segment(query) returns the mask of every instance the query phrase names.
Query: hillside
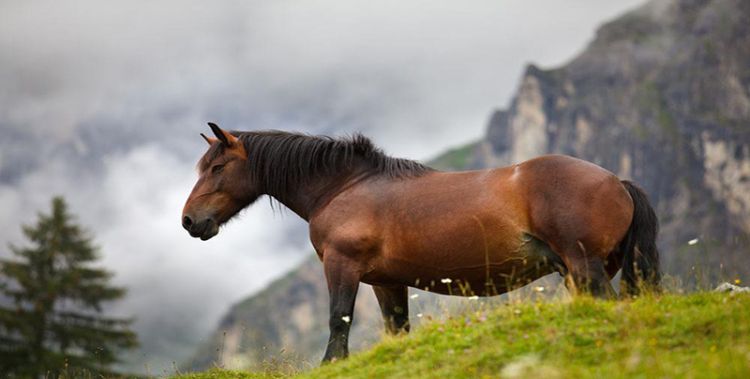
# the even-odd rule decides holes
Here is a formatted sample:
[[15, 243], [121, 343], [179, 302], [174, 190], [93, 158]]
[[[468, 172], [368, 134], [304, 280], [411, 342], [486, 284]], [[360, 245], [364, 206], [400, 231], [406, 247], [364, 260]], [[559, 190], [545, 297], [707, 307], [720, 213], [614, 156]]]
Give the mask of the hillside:
[[[293, 375], [300, 378], [377, 378], [381, 377], [408, 378], [440, 377], [451, 378], [495, 377], [518, 378], [574, 378], [664, 377], [737, 378], [750, 377], [750, 294], [698, 293], [690, 295], [669, 295], [658, 298], [645, 297], [630, 301], [601, 301], [589, 299], [578, 299], [572, 302], [518, 302], [500, 306], [488, 306], [478, 302], [466, 313], [445, 321], [429, 322], [407, 337], [387, 338], [370, 350], [352, 356], [347, 360]], [[285, 376], [275, 370], [280, 366], [269, 366], [266, 371], [253, 373], [215, 370], [211, 372], [174, 377], [182, 379], [257, 378]]]
[[[750, 277], [750, 55], [750, 2], [739, 0], [655, 0], [602, 26], [586, 49], [566, 65], [546, 70], [530, 64], [521, 79], [517, 94], [508, 106], [492, 113], [484, 139], [450, 151], [432, 161], [438, 169], [456, 170], [506, 165], [543, 154], [562, 153], [587, 159], [641, 185], [649, 194], [661, 221], [660, 245], [662, 265], [670, 280], [687, 289], [704, 288], [722, 279]], [[241, 329], [251, 334], [259, 330], [278, 336], [298, 327], [288, 319], [259, 323], [265, 318], [246, 317], [233, 310], [196, 356], [194, 369], [206, 369], [210, 362], [227, 362], [216, 354], [219, 345], [250, 367], [260, 363], [258, 351], [293, 349], [308, 363], [319, 360], [321, 347], [308, 335], [295, 339], [270, 339], [258, 344], [250, 338], [222, 341], [224, 331]], [[361, 291], [351, 344], [356, 348], [376, 339], [381, 327], [371, 318], [378, 313], [370, 291]], [[305, 300], [317, 308], [303, 324], [320, 326], [309, 330], [322, 342], [327, 320], [327, 293], [318, 287]], [[317, 261], [318, 268], [311, 269], [310, 262], [289, 274], [288, 278], [302, 277], [311, 287], [325, 284]], [[279, 299], [298, 296], [272, 284], [264, 295], [243, 301], [263, 314], [263, 296]], [[554, 274], [545, 279], [553, 284], [560, 279]], [[412, 305], [411, 319], [416, 315], [417, 303]], [[293, 307], [278, 312], [291, 315]]]

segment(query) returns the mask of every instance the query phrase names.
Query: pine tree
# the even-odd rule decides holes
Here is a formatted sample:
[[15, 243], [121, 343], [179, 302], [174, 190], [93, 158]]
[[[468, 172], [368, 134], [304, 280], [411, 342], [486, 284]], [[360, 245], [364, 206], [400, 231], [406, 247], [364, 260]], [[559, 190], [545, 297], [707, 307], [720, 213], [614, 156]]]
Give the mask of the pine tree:
[[0, 259], [0, 305], [0, 326], [0, 376], [25, 378], [56, 377], [74, 372], [107, 373], [109, 366], [117, 361], [116, 354], [119, 350], [136, 347], [136, 335], [128, 329], [132, 320], [105, 317], [102, 308], [103, 303], [119, 299], [124, 296], [126, 290], [108, 285], [112, 273], [90, 265], [97, 259], [97, 249], [85, 231], [73, 221], [64, 199], [57, 197], [52, 200], [52, 212], [48, 215], [39, 213], [37, 225], [22, 227], [23, 233], [30, 242], [29, 247], [8, 246], [16, 259]]

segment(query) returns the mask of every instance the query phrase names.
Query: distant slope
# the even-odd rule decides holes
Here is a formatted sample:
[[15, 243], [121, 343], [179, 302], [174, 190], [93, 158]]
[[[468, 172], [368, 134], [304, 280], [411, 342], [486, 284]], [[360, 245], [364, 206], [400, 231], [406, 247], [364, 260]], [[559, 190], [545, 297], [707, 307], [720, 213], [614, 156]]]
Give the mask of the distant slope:
[[[222, 320], [216, 331], [201, 346], [190, 361], [183, 365], [185, 370], [202, 369], [216, 366], [233, 368], [254, 367], [269, 359], [288, 359], [294, 361], [296, 366], [316, 365], [323, 353], [328, 337], [328, 300], [327, 289], [321, 264], [311, 252], [311, 257], [303, 262], [299, 267], [285, 276], [271, 283], [262, 291], [233, 306]], [[378, 307], [372, 290], [363, 285], [360, 289], [356, 305], [352, 333], [352, 349], [355, 351], [376, 341], [381, 329], [379, 312], [369, 311]]]
[[[622, 378], [643, 377], [750, 378], [750, 294], [699, 293], [690, 295], [670, 295], [659, 298], [644, 297], [633, 301], [597, 301], [589, 299], [578, 299], [571, 303], [560, 302], [546, 303], [521, 302], [499, 307], [488, 307], [477, 304], [474, 310], [444, 322], [429, 323], [407, 337], [388, 338], [369, 351], [353, 355], [349, 359], [295, 375], [300, 378], [473, 378], [480, 377], [535, 378]], [[271, 365], [266, 372], [247, 372], [215, 371], [178, 377], [182, 379], [262, 378], [275, 376]]]

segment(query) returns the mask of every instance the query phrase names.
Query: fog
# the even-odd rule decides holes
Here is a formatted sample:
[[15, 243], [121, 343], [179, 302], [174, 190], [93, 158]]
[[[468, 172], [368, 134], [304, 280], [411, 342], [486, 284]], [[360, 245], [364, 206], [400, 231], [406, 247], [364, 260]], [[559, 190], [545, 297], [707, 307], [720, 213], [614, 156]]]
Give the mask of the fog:
[[306, 237], [306, 225], [291, 212], [273, 213], [265, 200], [258, 202], [207, 243], [192, 239], [180, 226], [179, 217], [183, 202], [197, 177], [193, 166], [206, 147], [197, 133], [206, 131], [206, 121], [214, 121], [229, 129], [280, 129], [339, 135], [360, 130], [391, 154], [424, 161], [450, 147], [481, 138], [491, 110], [507, 104], [528, 61], [549, 68], [572, 58], [593, 36], [597, 25], [642, 2], [593, 0], [436, 2], [296, 1], [157, 2], [37, 1], [5, 0], [0, 5], [0, 185], [0, 257], [9, 255], [6, 243], [23, 244], [19, 224], [33, 222], [37, 211], [48, 211], [50, 197], [63, 194], [101, 248], [102, 265], [115, 272], [115, 282], [130, 289], [127, 298], [111, 306], [110, 312], [134, 316], [143, 347], [129, 362], [155, 373], [185, 359], [231, 304], [257, 290], [313, 252]]

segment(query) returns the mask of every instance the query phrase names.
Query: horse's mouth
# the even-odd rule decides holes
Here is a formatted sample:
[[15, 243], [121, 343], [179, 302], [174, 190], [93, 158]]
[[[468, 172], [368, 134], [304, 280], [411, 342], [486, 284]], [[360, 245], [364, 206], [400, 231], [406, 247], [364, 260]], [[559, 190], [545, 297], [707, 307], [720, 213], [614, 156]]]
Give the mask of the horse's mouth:
[[209, 240], [218, 234], [219, 230], [218, 224], [214, 221], [209, 219], [200, 225], [196, 225], [189, 230], [190, 235], [195, 238], [199, 238], [203, 241]]

